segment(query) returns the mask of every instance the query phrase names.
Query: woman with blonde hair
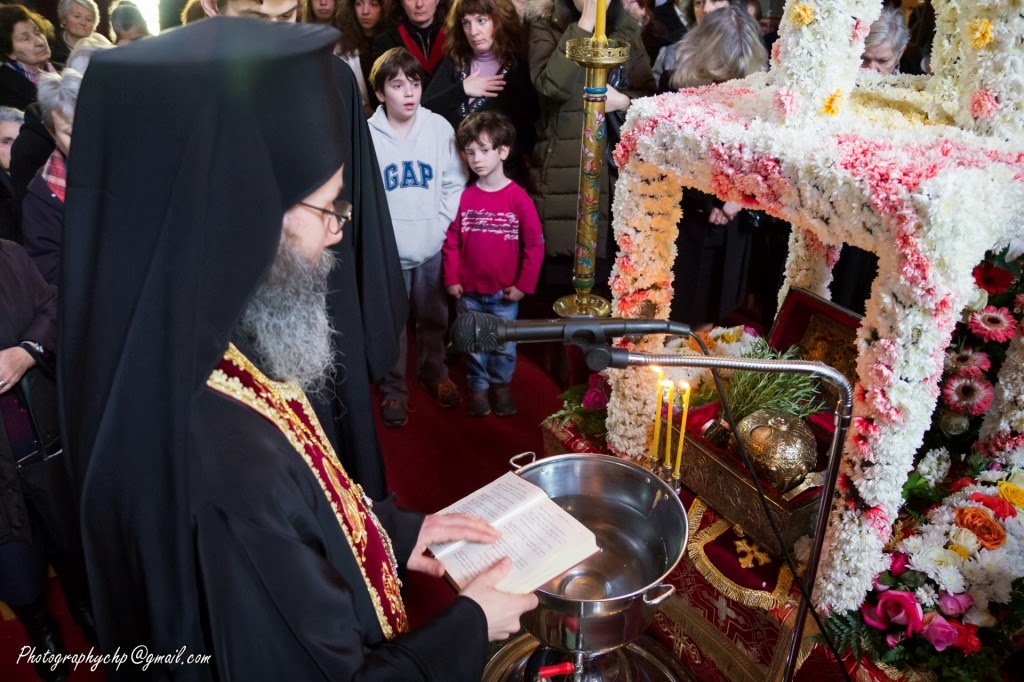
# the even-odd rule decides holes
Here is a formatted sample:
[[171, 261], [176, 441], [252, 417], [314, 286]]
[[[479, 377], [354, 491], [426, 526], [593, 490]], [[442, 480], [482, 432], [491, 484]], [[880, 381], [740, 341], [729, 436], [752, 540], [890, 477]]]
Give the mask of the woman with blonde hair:
[[737, 5], [730, 5], [709, 14], [675, 46], [673, 68], [667, 68], [669, 88], [673, 90], [685, 87], [695, 87], [723, 82], [765, 70], [768, 60], [768, 55], [760, 35], [759, 27], [746, 11]]
[[[684, 189], [682, 204], [683, 214], [679, 225], [672, 319], [696, 326], [721, 323], [744, 302], [751, 255], [753, 231], [758, 222], [736, 202], [726, 202], [694, 189]], [[768, 58], [757, 24], [742, 5], [734, 4], [707, 14], [675, 47], [676, 67], [664, 75], [673, 88], [698, 87], [740, 78], [765, 69]]]

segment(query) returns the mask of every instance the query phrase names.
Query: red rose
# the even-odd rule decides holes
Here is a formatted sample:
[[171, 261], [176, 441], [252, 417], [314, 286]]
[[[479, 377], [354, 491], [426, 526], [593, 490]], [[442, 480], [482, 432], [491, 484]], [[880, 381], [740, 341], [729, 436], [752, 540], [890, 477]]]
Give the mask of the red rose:
[[976, 480], [971, 477], [963, 477], [951, 483], [948, 488], [948, 493], [952, 494], [968, 486], [976, 484]]
[[977, 285], [984, 290], [990, 295], [995, 295], [1005, 292], [1013, 283], [1015, 279], [1013, 274], [986, 261], [980, 264], [974, 269], [973, 274]]
[[949, 623], [957, 630], [958, 634], [954, 647], [962, 651], [964, 654], [969, 655], [976, 653], [981, 649], [981, 643], [977, 635], [978, 626], [973, 624], [962, 624], [958, 621], [950, 619]]
[[978, 492], [971, 494], [971, 499], [982, 504], [993, 512], [998, 519], [1014, 518], [1017, 514], [1016, 508], [1008, 501], [1000, 497], [986, 495]]

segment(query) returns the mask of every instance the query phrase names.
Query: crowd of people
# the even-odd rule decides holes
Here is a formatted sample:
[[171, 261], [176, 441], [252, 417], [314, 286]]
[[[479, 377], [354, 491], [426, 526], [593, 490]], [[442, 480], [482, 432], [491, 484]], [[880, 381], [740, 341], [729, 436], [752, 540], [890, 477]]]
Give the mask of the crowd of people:
[[[415, 376], [439, 404], [477, 417], [514, 415], [515, 344], [465, 357], [467, 386], [459, 388], [449, 376], [445, 336], [452, 312], [484, 312], [512, 321], [532, 298], [538, 311], [569, 290], [575, 243], [585, 70], [565, 56], [566, 41], [593, 35], [597, 0], [191, 0], [182, 11], [183, 28], [153, 37], [137, 6], [124, 0], [110, 7], [110, 39], [97, 32], [101, 12], [93, 0], [60, 0], [55, 24], [22, 4], [0, 4], [0, 592], [40, 651], [63, 652], [60, 629], [44, 605], [46, 562], [57, 565], [73, 617], [104, 651], [136, 644], [211, 652], [216, 669], [166, 666], [156, 674], [193, 679], [277, 676], [377, 679], [479, 679], [488, 641], [509, 635], [536, 599], [494, 589], [509, 565], [501, 563], [464, 588], [454, 607], [410, 633], [397, 586], [406, 569], [438, 575], [441, 566], [422, 552], [429, 543], [462, 538], [494, 542], [495, 530], [475, 518], [404, 513], [389, 499], [371, 410], [396, 429], [409, 421], [408, 335], [415, 335]], [[731, 80], [766, 69], [773, 34], [757, 0], [611, 0], [606, 34], [630, 45], [630, 59], [609, 74], [606, 105], [610, 149], [634, 98]], [[696, 326], [722, 322], [761, 287], [774, 297], [776, 272], [750, 269], [756, 241], [789, 228], [689, 189], [684, 193], [673, 318]], [[900, 10], [886, 9], [867, 37], [863, 68], [896, 72], [910, 36]], [[615, 170], [610, 158], [602, 180], [597, 279], [606, 279], [614, 249], [609, 230]], [[836, 281], [859, 285], [870, 265], [857, 261]], [[63, 680], [67, 666], [40, 665], [40, 677]], [[256, 656], [241, 643], [258, 640], [268, 645]], [[287, 28], [241, 18], [308, 24]], [[26, 484], [44, 471], [50, 487]]]

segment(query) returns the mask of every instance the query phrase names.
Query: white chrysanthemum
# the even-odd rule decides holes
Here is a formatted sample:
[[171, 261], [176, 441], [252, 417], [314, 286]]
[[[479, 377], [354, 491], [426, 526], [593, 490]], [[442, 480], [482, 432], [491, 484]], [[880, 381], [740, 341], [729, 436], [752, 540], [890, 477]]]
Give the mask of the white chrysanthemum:
[[915, 590], [914, 594], [917, 601], [924, 607], [930, 607], [935, 605], [938, 601], [938, 593], [934, 587], [928, 583]]
[[921, 460], [916, 467], [918, 474], [927, 482], [929, 486], [934, 487], [946, 477], [950, 466], [950, 459], [948, 450], [944, 447], [929, 450]]

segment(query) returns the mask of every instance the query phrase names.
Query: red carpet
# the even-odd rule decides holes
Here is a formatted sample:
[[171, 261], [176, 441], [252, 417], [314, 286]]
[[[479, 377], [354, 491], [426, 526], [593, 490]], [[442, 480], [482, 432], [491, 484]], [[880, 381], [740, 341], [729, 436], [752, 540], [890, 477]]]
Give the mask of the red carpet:
[[[530, 449], [542, 457], [542, 441], [539, 424], [562, 405], [556, 396], [561, 392], [553, 379], [535, 364], [521, 347], [511, 389], [519, 411], [514, 417], [502, 418], [491, 415], [481, 418], [469, 417], [465, 405], [467, 393], [461, 362], [452, 364], [451, 374], [463, 398], [463, 404], [453, 409], [442, 408], [414, 381], [410, 382], [409, 424], [399, 429], [384, 427], [377, 414], [377, 424], [390, 488], [394, 491], [401, 506], [429, 513], [445, 507], [510, 470], [509, 458]], [[405, 580], [405, 594], [411, 622], [415, 626], [449, 604], [455, 597], [455, 592], [442, 580], [411, 573]], [[540, 347], [535, 345], [528, 349], [530, 355]], [[406, 376], [415, 377], [415, 371], [411, 368]]]
[[[464, 404], [450, 410], [441, 408], [417, 385], [411, 387], [409, 423], [401, 429], [390, 429], [377, 422], [390, 486], [395, 491], [402, 506], [425, 512], [434, 512], [509, 471], [508, 458], [530, 449], [542, 455], [539, 423], [561, 406], [557, 398], [559, 389], [551, 378], [521, 353], [511, 389], [520, 411], [515, 417], [501, 419], [492, 415], [482, 418], [469, 418]], [[0, 679], [4, 682], [32, 682], [38, 679], [31, 664], [17, 663], [18, 654], [27, 643], [23, 629], [6, 606], [0, 603]], [[407, 602], [413, 624], [421, 623], [453, 600], [454, 592], [442, 581], [413, 574], [406, 581]], [[50, 610], [59, 620], [66, 644], [71, 652], [89, 652], [89, 646], [66, 610], [59, 582], [53, 579], [47, 596]], [[70, 682], [95, 682], [106, 679], [101, 671], [91, 672], [84, 664], [69, 677]], [[466, 395], [464, 375], [459, 365], [451, 371], [465, 401]]]

